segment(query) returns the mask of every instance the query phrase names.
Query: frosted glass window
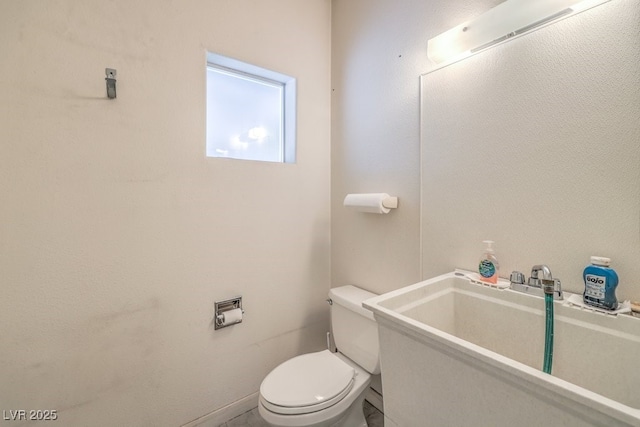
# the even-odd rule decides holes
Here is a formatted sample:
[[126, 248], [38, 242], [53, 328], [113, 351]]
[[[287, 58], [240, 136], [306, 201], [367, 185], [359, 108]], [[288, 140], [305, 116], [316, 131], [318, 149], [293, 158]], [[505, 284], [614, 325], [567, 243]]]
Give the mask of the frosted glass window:
[[248, 160], [276, 162], [295, 162], [295, 79], [287, 76], [214, 54], [208, 54], [207, 75], [207, 110], [206, 153], [208, 157], [223, 157]]

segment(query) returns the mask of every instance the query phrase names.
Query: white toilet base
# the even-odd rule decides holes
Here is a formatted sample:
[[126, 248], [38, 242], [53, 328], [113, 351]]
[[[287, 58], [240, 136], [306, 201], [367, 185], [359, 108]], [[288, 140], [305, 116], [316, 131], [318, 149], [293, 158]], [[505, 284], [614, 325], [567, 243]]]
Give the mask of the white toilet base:
[[365, 417], [363, 407], [366, 392], [356, 399], [347, 412], [343, 417], [336, 422], [332, 427], [367, 427], [367, 423]]
[[[319, 423], [308, 424], [298, 416], [291, 416], [274, 414], [265, 409], [259, 402], [259, 413], [268, 424], [275, 427], [367, 427], [367, 423], [364, 415], [363, 406], [366, 393], [362, 393], [352, 404], [346, 412]], [[272, 423], [279, 421], [276, 425]]]

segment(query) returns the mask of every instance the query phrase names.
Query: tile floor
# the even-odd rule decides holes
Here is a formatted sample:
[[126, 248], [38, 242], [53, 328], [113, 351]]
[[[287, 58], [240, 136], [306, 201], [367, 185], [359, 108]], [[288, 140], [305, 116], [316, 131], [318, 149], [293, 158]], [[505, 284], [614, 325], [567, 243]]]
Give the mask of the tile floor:
[[[257, 408], [254, 409], [239, 416], [221, 425], [220, 427], [268, 427], [265, 421], [260, 416]], [[364, 403], [364, 413], [369, 427], [384, 427], [384, 417], [382, 413], [366, 401]]]

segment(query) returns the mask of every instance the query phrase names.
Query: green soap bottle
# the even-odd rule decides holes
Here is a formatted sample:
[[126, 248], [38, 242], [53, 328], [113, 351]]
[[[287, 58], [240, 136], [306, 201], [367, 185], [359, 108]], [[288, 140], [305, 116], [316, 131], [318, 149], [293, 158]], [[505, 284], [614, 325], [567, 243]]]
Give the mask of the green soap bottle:
[[479, 264], [478, 271], [481, 277], [481, 280], [488, 283], [494, 284], [498, 283], [499, 265], [497, 258], [496, 258], [494, 249], [492, 247], [493, 241], [486, 240], [482, 242], [487, 245], [487, 246], [480, 260]]

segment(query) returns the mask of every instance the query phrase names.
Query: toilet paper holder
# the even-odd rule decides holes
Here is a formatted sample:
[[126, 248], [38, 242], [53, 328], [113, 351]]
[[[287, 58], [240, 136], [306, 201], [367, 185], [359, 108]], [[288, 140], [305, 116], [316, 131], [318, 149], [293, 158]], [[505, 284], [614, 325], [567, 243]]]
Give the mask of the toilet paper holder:
[[389, 210], [398, 208], [398, 197], [392, 196], [386, 193], [361, 193], [359, 194], [347, 194], [343, 203], [344, 206], [354, 208], [358, 211], [362, 212], [380, 214], [386, 214], [391, 211]]
[[221, 301], [215, 301], [214, 304], [215, 316], [214, 329], [216, 330], [242, 322], [242, 316], [238, 319], [234, 317], [231, 321], [226, 321], [225, 316], [225, 312], [231, 312], [233, 309], [233, 313], [237, 313], [236, 309], [240, 311], [244, 315], [244, 311], [242, 308], [242, 296], [238, 296], [233, 298]]

